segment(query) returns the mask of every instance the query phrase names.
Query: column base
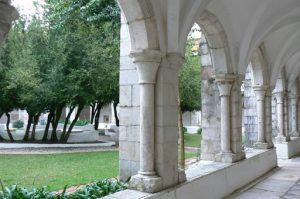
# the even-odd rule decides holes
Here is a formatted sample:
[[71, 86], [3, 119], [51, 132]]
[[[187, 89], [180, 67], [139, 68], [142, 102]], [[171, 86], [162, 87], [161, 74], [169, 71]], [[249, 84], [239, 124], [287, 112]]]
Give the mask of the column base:
[[288, 136], [289, 137], [283, 136], [279, 136], [275, 137], [275, 142], [277, 143], [281, 143], [290, 141], [290, 137]]
[[137, 190], [142, 192], [153, 193], [161, 191], [163, 189], [162, 182], [162, 178], [156, 175], [150, 176], [138, 174], [133, 176], [132, 176], [130, 181], [129, 182], [129, 188], [132, 189]]
[[274, 144], [271, 140], [270, 142], [267, 142], [268, 146], [267, 150], [268, 149], [274, 148]]
[[238, 156], [238, 155], [231, 152], [222, 152], [218, 154], [216, 154], [215, 159], [216, 162], [232, 163], [236, 162], [244, 158]]
[[300, 136], [299, 132], [295, 131], [293, 132], [292, 132], [289, 134], [293, 137], [300, 137]]
[[185, 170], [181, 169], [179, 169], [178, 172], [178, 182], [181, 183], [186, 181], [187, 180]]
[[268, 143], [264, 142], [256, 142], [255, 144], [254, 142], [253, 148], [256, 149], [269, 149], [270, 147]]

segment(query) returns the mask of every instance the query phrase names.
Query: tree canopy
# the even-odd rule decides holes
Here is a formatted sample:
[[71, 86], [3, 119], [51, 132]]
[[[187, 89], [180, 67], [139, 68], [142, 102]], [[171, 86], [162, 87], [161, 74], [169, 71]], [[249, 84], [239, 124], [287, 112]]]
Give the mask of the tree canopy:
[[188, 111], [192, 111], [201, 110], [201, 68], [200, 59], [199, 55], [194, 53], [192, 49], [195, 44], [192, 38], [188, 38], [186, 49], [185, 64], [184, 64], [180, 73], [180, 81], [179, 86], [181, 111], [183, 112]]
[[[34, 140], [35, 126], [41, 113], [49, 113], [43, 141], [47, 141], [49, 128], [52, 125], [51, 141], [55, 142], [59, 140], [56, 131], [64, 107], [70, 107], [70, 113], [66, 119], [60, 141], [67, 142], [73, 127], [78, 119], [81, 111], [85, 106], [101, 104], [97, 110], [100, 114], [101, 107], [118, 99], [119, 91], [118, 87], [119, 69], [120, 11], [116, 2], [109, 0], [48, 0], [44, 5], [35, 5], [43, 7], [44, 12], [34, 16], [28, 17], [23, 16], [14, 24], [6, 42], [0, 52], [1, 59], [0, 74], [1, 78], [0, 87], [3, 91], [0, 95], [0, 114], [8, 113], [14, 109], [25, 109], [29, 115], [26, 133], [24, 137], [25, 141], [29, 140], [29, 132], [33, 123], [31, 140]], [[76, 110], [75, 120], [70, 121], [71, 113]]]

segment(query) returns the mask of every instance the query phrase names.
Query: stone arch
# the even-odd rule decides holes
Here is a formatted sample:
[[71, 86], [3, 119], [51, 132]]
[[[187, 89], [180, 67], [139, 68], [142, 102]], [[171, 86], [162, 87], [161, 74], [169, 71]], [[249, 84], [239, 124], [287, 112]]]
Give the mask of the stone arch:
[[125, 0], [127, 1], [118, 0], [119, 5], [122, 11], [123, 22], [127, 24], [130, 37], [131, 45], [131, 50], [148, 49], [158, 49], [159, 47], [156, 25], [154, 16], [152, 6], [149, 0]]
[[258, 120], [257, 101], [255, 92], [253, 88], [267, 88], [269, 80], [268, 73], [268, 66], [267, 61], [264, 56], [264, 46], [262, 45], [255, 50], [253, 54], [250, 62], [247, 67], [245, 74], [244, 84], [244, 88], [243, 119], [243, 125], [244, 129], [243, 133], [246, 147], [252, 148], [257, 141], [258, 137]]
[[269, 73], [267, 61], [265, 58], [264, 53], [264, 52], [262, 44], [259, 48], [258, 47], [254, 53], [253, 53], [250, 66], [252, 73], [252, 78], [254, 87], [255, 86], [265, 86], [269, 85], [269, 77], [268, 75]]
[[230, 74], [234, 73], [234, 70], [231, 63], [231, 59], [229, 47], [226, 34], [224, 29], [222, 25], [219, 21], [217, 17], [209, 11], [205, 10], [201, 15], [196, 21], [196, 22], [201, 28], [201, 29], [205, 36], [207, 41], [207, 45], [210, 52], [211, 60], [216, 74]]

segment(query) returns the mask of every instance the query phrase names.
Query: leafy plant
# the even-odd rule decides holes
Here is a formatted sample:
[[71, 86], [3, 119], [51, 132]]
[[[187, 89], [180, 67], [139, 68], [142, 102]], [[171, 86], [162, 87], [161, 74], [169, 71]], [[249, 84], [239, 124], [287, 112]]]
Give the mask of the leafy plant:
[[202, 132], [202, 128], [200, 128], [197, 130], [197, 134], [199, 134], [199, 136]]
[[121, 182], [116, 179], [104, 179], [102, 180], [98, 180], [88, 185], [84, 186], [76, 191], [72, 193], [67, 193], [67, 186], [65, 186], [62, 192], [58, 194], [54, 192], [47, 191], [46, 187], [28, 189], [14, 185], [10, 187], [4, 187], [1, 181], [0, 181], [2, 189], [0, 192], [0, 199], [80, 199], [97, 198], [106, 196], [113, 193], [127, 189], [127, 183]]
[[24, 122], [22, 120], [18, 120], [14, 122], [13, 125], [14, 128], [18, 128], [19, 129], [24, 127]]
[[85, 119], [81, 120], [80, 119], [78, 120], [77, 121], [75, 125], [78, 126], [84, 126], [90, 123], [90, 121]]

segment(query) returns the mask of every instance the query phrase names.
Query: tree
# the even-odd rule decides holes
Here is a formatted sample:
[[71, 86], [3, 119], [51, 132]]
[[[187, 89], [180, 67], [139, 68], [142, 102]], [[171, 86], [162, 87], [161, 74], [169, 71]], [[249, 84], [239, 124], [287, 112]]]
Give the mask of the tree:
[[[84, 45], [75, 49], [80, 49], [80, 55], [84, 55], [80, 60], [80, 67], [85, 68], [80, 73], [89, 76], [89, 81], [83, 80], [85, 82], [84, 86], [90, 86], [87, 90], [92, 92], [84, 95], [91, 97], [91, 98], [80, 101], [89, 101], [92, 108], [91, 121], [95, 123], [95, 129], [98, 129], [99, 119], [101, 108], [105, 105], [114, 101], [116, 102], [119, 95], [118, 91], [119, 63], [119, 53], [120, 11], [116, 2], [108, 0], [96, 0], [92, 1], [88, 0], [75, 1], [71, 0], [65, 1], [50, 0], [49, 3], [49, 10], [51, 13], [51, 22], [54, 28], [62, 31], [71, 38], [77, 33], [79, 44], [82, 40]], [[73, 65], [79, 65], [74, 56], [71, 60]], [[73, 56], [71, 52], [69, 56]], [[68, 122], [68, 118], [67, 116], [66, 122]], [[118, 123], [118, 118], [115, 119]]]
[[179, 147], [179, 165], [183, 170], [185, 166], [184, 143], [184, 137], [182, 117], [183, 112], [201, 110], [201, 69], [200, 60], [198, 54], [195, 55], [192, 50], [194, 43], [192, 38], [188, 38], [186, 49], [186, 53], [185, 57], [186, 63], [184, 64], [180, 73], [179, 94], [179, 99], [178, 103], [180, 109], [178, 117], [179, 135], [179, 141], [178, 139]]

